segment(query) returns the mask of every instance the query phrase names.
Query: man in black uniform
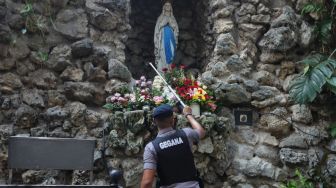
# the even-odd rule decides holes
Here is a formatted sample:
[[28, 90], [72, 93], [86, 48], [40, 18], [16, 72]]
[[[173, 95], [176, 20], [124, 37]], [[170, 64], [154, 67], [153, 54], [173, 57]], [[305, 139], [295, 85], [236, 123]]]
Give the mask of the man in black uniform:
[[160, 181], [160, 188], [199, 188], [197, 173], [191, 148], [193, 143], [198, 141], [205, 136], [205, 131], [199, 123], [194, 118], [191, 113], [192, 112], [190, 107], [186, 107], [183, 109], [183, 113], [187, 118], [193, 129], [187, 128], [180, 130], [174, 130], [173, 127], [174, 123], [173, 110], [170, 105], [165, 104], [154, 109], [153, 115], [155, 124], [158, 128], [159, 131], [156, 139], [146, 145], [144, 155], [144, 167], [143, 178], [141, 184], [141, 188], [152, 188], [156, 173]]

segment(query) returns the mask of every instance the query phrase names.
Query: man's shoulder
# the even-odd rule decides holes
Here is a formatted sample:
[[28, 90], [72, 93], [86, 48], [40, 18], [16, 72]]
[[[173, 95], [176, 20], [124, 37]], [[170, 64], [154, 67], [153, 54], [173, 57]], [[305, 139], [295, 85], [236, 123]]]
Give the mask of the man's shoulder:
[[188, 127], [186, 128], [180, 129], [185, 132], [187, 136], [194, 133], [195, 132], [197, 132], [193, 129]]

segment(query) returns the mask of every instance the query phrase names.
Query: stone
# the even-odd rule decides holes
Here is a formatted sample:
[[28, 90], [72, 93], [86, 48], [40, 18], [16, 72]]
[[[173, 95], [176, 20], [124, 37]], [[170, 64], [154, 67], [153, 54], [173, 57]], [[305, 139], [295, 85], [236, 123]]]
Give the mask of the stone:
[[299, 20], [298, 17], [295, 12], [292, 8], [293, 7], [288, 6], [284, 6], [282, 9], [282, 13], [275, 19], [273, 20], [271, 24], [271, 28], [279, 28], [284, 26], [288, 26], [289, 27], [293, 30], [295, 30], [297, 29]]
[[274, 180], [281, 181], [286, 179], [287, 173], [283, 170], [264, 160], [258, 157], [255, 157], [250, 160], [240, 159], [234, 159], [233, 163], [233, 167], [239, 171], [239, 172], [243, 173], [248, 176], [253, 177], [261, 176], [264, 177], [270, 178]]
[[328, 174], [335, 177], [336, 175], [336, 155], [332, 154], [329, 154], [327, 158], [326, 167], [327, 170], [326, 171]]
[[68, 110], [63, 108], [60, 106], [56, 106], [54, 107], [48, 108], [45, 113], [45, 118], [47, 121], [58, 120], [63, 120], [69, 117], [69, 112]]
[[291, 75], [295, 73], [295, 69], [296, 69], [295, 65], [296, 64], [290, 61], [283, 61], [281, 64], [281, 68], [279, 74], [280, 79], [284, 80], [285, 79], [287, 75]]
[[298, 105], [294, 105], [289, 108], [292, 112], [292, 120], [298, 122], [304, 123], [307, 124], [311, 123], [313, 119], [311, 111], [309, 107], [305, 105], [304, 105], [296, 104]]
[[0, 64], [0, 71], [7, 71], [11, 69], [15, 66], [15, 62], [14, 59], [8, 58], [4, 59], [3, 58]]
[[65, 104], [66, 100], [66, 99], [65, 95], [61, 94], [59, 91], [55, 90], [48, 90], [47, 97], [48, 95], [47, 99], [48, 97], [48, 105], [49, 107], [58, 106], [63, 106]]
[[315, 39], [314, 34], [314, 27], [309, 25], [307, 22], [303, 21], [300, 28], [300, 32], [299, 32], [301, 36], [300, 37], [300, 45], [304, 48], [310, 47], [309, 46], [313, 41]]
[[98, 112], [91, 110], [87, 110], [85, 115], [85, 119], [86, 125], [90, 127], [91, 128], [97, 127], [101, 121], [101, 117], [102, 115]]
[[120, 23], [119, 16], [115, 11], [111, 11], [108, 9], [98, 5], [95, 1], [97, 0], [88, 0], [90, 1], [86, 1], [86, 7], [89, 13], [90, 23], [98, 28], [102, 30], [113, 30], [117, 28], [119, 21]]
[[198, 149], [197, 151], [201, 153], [207, 153], [209, 154], [213, 152], [214, 151], [214, 147], [213, 145], [210, 137], [205, 138], [207, 139], [202, 139], [198, 144]]
[[234, 104], [240, 104], [250, 102], [251, 98], [251, 94], [244, 88], [240, 85], [235, 83], [233, 84], [226, 84], [220, 83], [213, 88], [216, 88], [214, 92], [218, 99]]
[[144, 111], [142, 110], [137, 110], [135, 111], [129, 111], [124, 113], [124, 118], [127, 123], [126, 125], [131, 132], [135, 134], [139, 133], [141, 131], [145, 128], [146, 124], [145, 123]]
[[255, 188], [250, 184], [245, 184], [247, 183], [243, 184], [239, 183], [239, 185], [238, 183], [236, 187], [239, 188]]
[[82, 40], [76, 42], [71, 45], [71, 52], [73, 57], [78, 58], [86, 57], [90, 56], [93, 52], [93, 43], [92, 39], [86, 38]]
[[328, 149], [331, 151], [336, 152], [336, 139], [334, 139], [330, 141], [328, 145]]
[[86, 124], [85, 119], [86, 112], [87, 108], [85, 104], [78, 102], [73, 102], [68, 104], [64, 107], [68, 110], [70, 114], [70, 121], [73, 125], [77, 127], [84, 126]]
[[29, 73], [29, 76], [31, 81], [37, 88], [44, 89], [52, 89], [56, 87], [57, 82], [57, 78], [54, 73], [46, 69], [39, 69], [31, 73]]
[[64, 131], [62, 127], [58, 127], [56, 128], [52, 131], [48, 133], [48, 136], [52, 137], [65, 138], [69, 138], [71, 137], [70, 133]]
[[261, 127], [273, 133], [272, 135], [285, 135], [289, 132], [290, 128], [290, 126], [289, 122], [284, 120], [283, 118], [285, 118], [287, 114], [287, 113], [286, 109], [282, 107], [279, 107], [274, 110], [269, 113], [271, 114], [266, 113], [266, 114], [261, 116], [260, 121]]
[[55, 170], [51, 171], [47, 170], [28, 170], [22, 174], [22, 180], [24, 184], [35, 184], [42, 183], [44, 180], [49, 178], [50, 177], [54, 177], [58, 175], [58, 172]]
[[257, 15], [253, 15], [251, 18], [251, 22], [257, 24], [267, 24], [269, 23], [271, 19], [270, 15], [259, 14]]
[[237, 47], [235, 43], [235, 41], [233, 37], [230, 33], [226, 33], [224, 34], [220, 34], [217, 39], [215, 47], [214, 52], [216, 55], [225, 55], [223, 56], [231, 55], [237, 52]]
[[299, 76], [298, 74], [295, 74], [287, 76], [283, 82], [283, 90], [287, 92], [288, 92], [291, 84], [294, 79]]
[[67, 98], [80, 101], [86, 103], [92, 104], [103, 105], [105, 102], [106, 97], [103, 88], [103, 86], [97, 83], [83, 82], [65, 82], [64, 84], [64, 88], [65, 94]]
[[226, 67], [229, 71], [234, 72], [240, 72], [243, 70], [241, 69], [247, 68], [246, 62], [241, 59], [238, 55], [233, 55], [229, 57], [225, 63], [226, 65]]
[[16, 64], [16, 71], [18, 75], [22, 76], [26, 76], [27, 74], [36, 70], [36, 68], [33, 63], [30, 62], [26, 60], [25, 61], [17, 63]]
[[23, 104], [15, 111], [15, 125], [21, 128], [30, 128], [34, 126], [36, 122], [37, 118], [37, 113], [34, 109], [27, 105]]
[[325, 157], [324, 158], [324, 153], [323, 149], [316, 147], [311, 147], [313, 148], [309, 148], [308, 153], [309, 163], [309, 167], [310, 169], [315, 168], [320, 164]]
[[84, 10], [82, 9], [64, 9], [66, 10], [62, 10], [57, 14], [55, 22], [55, 27], [56, 31], [57, 31], [66, 37], [70, 39], [81, 39], [86, 37], [88, 33], [88, 23], [87, 16]]
[[296, 164], [307, 164], [309, 160], [307, 151], [303, 150], [294, 149], [288, 148], [282, 148], [279, 153], [281, 161], [285, 162], [283, 163]]
[[246, 144], [241, 144], [237, 143], [234, 141], [228, 143], [229, 145], [228, 147], [232, 149], [233, 154], [234, 158], [245, 159], [252, 159], [254, 154], [254, 149], [253, 147]]
[[9, 25], [1, 24], [0, 22], [0, 42], [3, 43], [7, 44], [12, 40], [11, 37], [11, 29], [7, 26]]
[[291, 49], [296, 45], [297, 41], [296, 33], [288, 27], [280, 27], [278, 28], [271, 28], [263, 37], [258, 44], [263, 50], [266, 50], [274, 52], [285, 52]]
[[47, 67], [54, 70], [55, 71], [61, 72], [62, 71], [67, 67], [72, 65], [71, 60], [70, 62], [71, 56], [71, 50], [70, 46], [66, 45], [59, 45], [55, 47], [54, 47], [51, 52], [48, 61], [46, 61], [46, 63]]
[[142, 149], [143, 149], [144, 141], [143, 137], [141, 136], [135, 136], [135, 134], [130, 131], [127, 131], [126, 138], [127, 144], [125, 150], [125, 154], [128, 156], [133, 156], [139, 154]]
[[241, 5], [239, 10], [237, 11], [237, 15], [242, 16], [249, 14], [254, 14], [256, 13], [256, 9], [254, 5], [249, 3], [245, 3]]
[[230, 32], [233, 28], [234, 26], [234, 22], [233, 24], [232, 20], [228, 19], [216, 19], [214, 25], [213, 29], [215, 33], [219, 34], [222, 33], [226, 33]]
[[260, 56], [260, 61], [266, 63], [277, 63], [281, 61], [283, 58], [284, 60], [285, 55], [283, 53], [275, 52], [271, 52], [267, 50], [263, 50]]
[[140, 160], [136, 159], [127, 158], [122, 161], [123, 175], [124, 181], [125, 179], [126, 187], [128, 187], [135, 186], [139, 184], [141, 176], [143, 169], [143, 164]]
[[278, 95], [274, 97], [266, 99], [267, 100], [259, 101], [254, 100], [250, 103], [254, 106], [261, 109], [264, 108], [278, 104], [281, 106], [285, 106], [283, 105], [287, 104], [288, 98], [289, 97], [283, 94], [279, 94], [281, 95]]
[[13, 135], [14, 133], [14, 125], [12, 124], [3, 124], [1, 125], [0, 126], [0, 144], [3, 141], [5, 141], [9, 139], [9, 137]]
[[300, 134], [309, 145], [315, 145], [319, 144], [322, 140], [328, 137], [328, 134], [324, 128], [325, 127], [319, 126], [307, 126], [293, 122], [294, 128], [296, 133]]
[[308, 144], [307, 144], [302, 136], [296, 133], [294, 133], [287, 137], [282, 140], [281, 141], [279, 145], [280, 148], [295, 148], [308, 149]]
[[128, 87], [127, 83], [119, 80], [117, 79], [111, 79], [106, 83], [105, 87], [105, 91], [109, 94], [113, 94], [117, 92], [122, 90], [123, 88]]
[[218, 62], [214, 64], [211, 69], [211, 73], [214, 77], [218, 77], [222, 76], [226, 73], [228, 72], [225, 69], [225, 63], [221, 62]]
[[261, 86], [260, 85], [259, 90], [258, 90], [252, 93], [252, 99], [255, 100], [262, 101], [267, 99], [272, 98], [280, 94], [281, 93], [277, 88], [269, 86]]
[[23, 59], [29, 56], [30, 52], [30, 50], [27, 44], [27, 41], [23, 38], [17, 38], [16, 40], [15, 38], [15, 43], [9, 47], [9, 52], [10, 56], [16, 59]]
[[252, 74], [252, 78], [257, 81], [262, 85], [266, 85], [278, 87], [280, 86], [280, 82], [277, 77], [273, 74], [269, 72], [262, 70], [259, 71]]
[[278, 151], [278, 149], [277, 148], [263, 145], [259, 145], [255, 150], [255, 155], [261, 158], [263, 158], [268, 159], [271, 163], [276, 164], [279, 162]]
[[62, 73], [60, 76], [63, 80], [68, 81], [70, 81], [79, 82], [83, 80], [84, 73], [81, 69], [73, 67], [67, 67]]
[[15, 90], [18, 89], [20, 89], [23, 85], [21, 81], [19, 76], [15, 74], [11, 73], [0, 74], [0, 92], [11, 93]]
[[[241, 23], [243, 24], [239, 24], [239, 33], [240, 39], [241, 37], [244, 41], [247, 40], [251, 40], [255, 42], [257, 42], [260, 38], [265, 32], [265, 28], [263, 26], [254, 24], [246, 23]], [[251, 51], [251, 49], [247, 49], [250, 51]]]
[[130, 82], [132, 77], [131, 73], [125, 65], [119, 61], [115, 59], [110, 59], [108, 62], [108, 68], [109, 70], [108, 75], [110, 79], [119, 79], [123, 81]]
[[41, 91], [40, 91], [36, 89], [28, 90], [29, 89], [24, 89], [22, 92], [22, 101], [31, 106], [41, 107], [45, 107], [45, 105], [43, 97], [41, 94]]
[[254, 92], [258, 90], [259, 88], [259, 83], [257, 81], [253, 80], [244, 80], [244, 83], [243, 83], [245, 87], [248, 92]]

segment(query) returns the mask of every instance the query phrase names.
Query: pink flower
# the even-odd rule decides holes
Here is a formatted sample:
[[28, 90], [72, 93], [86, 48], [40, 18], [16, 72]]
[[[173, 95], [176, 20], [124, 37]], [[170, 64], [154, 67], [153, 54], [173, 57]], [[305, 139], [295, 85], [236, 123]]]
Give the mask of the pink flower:
[[164, 103], [164, 98], [161, 96], [155, 96], [154, 95], [153, 100], [157, 106], [158, 105], [160, 105], [163, 101]]
[[141, 95], [146, 95], [147, 93], [148, 92], [144, 89], [141, 90]]
[[124, 97], [126, 98], [130, 98], [130, 94], [125, 94]]
[[114, 96], [116, 97], [120, 97], [122, 95], [119, 93], [115, 93]]
[[146, 82], [141, 82], [141, 87], [146, 87], [147, 86]]
[[152, 85], [152, 81], [147, 81], [147, 85], [149, 86]]
[[140, 79], [142, 81], [146, 81], [146, 77], [145, 76], [141, 76]]
[[135, 81], [136, 85], [140, 85], [141, 81], [139, 80], [137, 80]]
[[114, 96], [111, 97], [111, 102], [115, 102], [116, 101], [116, 97]]

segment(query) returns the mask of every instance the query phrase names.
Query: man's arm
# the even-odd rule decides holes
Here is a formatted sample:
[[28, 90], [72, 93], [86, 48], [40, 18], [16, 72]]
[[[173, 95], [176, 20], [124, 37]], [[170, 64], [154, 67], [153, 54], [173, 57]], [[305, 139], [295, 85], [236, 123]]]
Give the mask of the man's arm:
[[152, 188], [153, 183], [155, 178], [156, 170], [150, 169], [145, 169], [143, 173], [143, 177], [141, 183], [141, 188]]
[[192, 115], [191, 116], [192, 110], [189, 106], [186, 106], [183, 110], [183, 114], [185, 115], [192, 127], [194, 129], [198, 131], [200, 135], [200, 139], [204, 138], [205, 136], [205, 131], [199, 122], [198, 123]]

